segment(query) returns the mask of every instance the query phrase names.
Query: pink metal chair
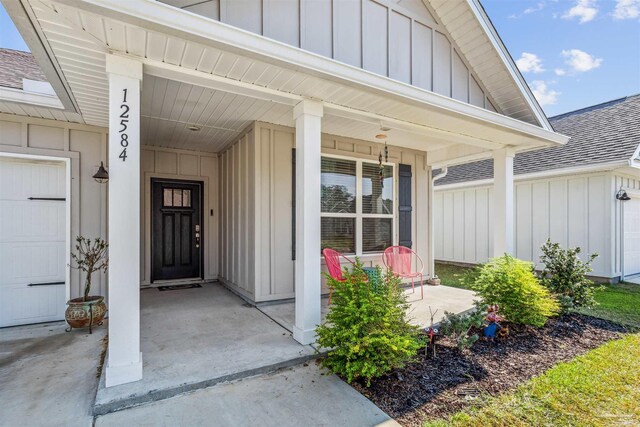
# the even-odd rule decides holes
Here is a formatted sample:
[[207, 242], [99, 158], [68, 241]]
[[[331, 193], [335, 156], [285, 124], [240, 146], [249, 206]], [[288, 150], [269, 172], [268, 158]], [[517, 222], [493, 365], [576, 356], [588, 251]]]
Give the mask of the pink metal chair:
[[[345, 281], [346, 279], [343, 275], [340, 259], [342, 258], [348, 261], [351, 265], [355, 266], [355, 263], [348, 258], [342, 254], [334, 250], [326, 248], [322, 251], [330, 276], [335, 280], [341, 282]], [[333, 291], [333, 287], [329, 285], [329, 298], [328, 303], [330, 306]]]
[[[423, 277], [424, 263], [417, 253], [409, 248], [402, 246], [390, 246], [384, 252], [383, 261], [386, 267], [391, 270], [394, 275], [401, 278], [410, 278], [412, 286], [413, 292], [415, 292], [414, 279], [418, 277], [420, 278], [421, 291], [421, 299], [424, 299], [423, 282]], [[419, 265], [415, 272], [412, 269], [412, 259], [414, 255]]]

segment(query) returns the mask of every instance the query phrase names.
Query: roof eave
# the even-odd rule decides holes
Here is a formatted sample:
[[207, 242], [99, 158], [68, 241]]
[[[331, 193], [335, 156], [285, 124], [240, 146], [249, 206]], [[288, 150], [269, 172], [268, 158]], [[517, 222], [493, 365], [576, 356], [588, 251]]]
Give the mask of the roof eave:
[[529, 87], [499, 35], [479, 0], [467, 0], [468, 4], [496, 50], [499, 56], [503, 61], [509, 73], [518, 87], [540, 124], [545, 130], [554, 131], [553, 127], [549, 121], [541, 107], [531, 91]]
[[48, 81], [53, 88], [58, 98], [65, 110], [76, 113], [81, 113], [69, 87], [54, 59], [53, 54], [47, 44], [43, 35], [38, 31], [37, 26], [33, 23], [35, 19], [28, 4], [25, 5], [21, 0], [0, 0], [26, 43]]

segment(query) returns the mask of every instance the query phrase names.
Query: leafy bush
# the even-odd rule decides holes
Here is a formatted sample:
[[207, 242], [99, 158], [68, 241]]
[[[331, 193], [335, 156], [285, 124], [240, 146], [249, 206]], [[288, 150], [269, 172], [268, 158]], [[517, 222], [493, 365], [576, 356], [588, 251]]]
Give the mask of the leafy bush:
[[322, 361], [323, 366], [344, 377], [349, 383], [358, 378], [364, 378], [369, 386], [372, 379], [402, 366], [414, 357], [423, 345], [419, 336], [419, 329], [408, 324], [406, 317], [407, 303], [400, 281], [389, 272], [385, 274], [378, 268], [381, 285], [373, 287], [368, 281], [358, 260], [352, 272], [346, 270], [343, 274], [346, 280], [339, 282], [327, 277], [334, 289], [332, 303], [325, 321], [316, 329], [319, 344], [323, 347], [331, 349]]
[[505, 255], [501, 257], [492, 259], [478, 269], [478, 274], [469, 285], [481, 298], [482, 303], [488, 305], [498, 304], [502, 315], [510, 322], [536, 326], [543, 326], [549, 317], [557, 314], [560, 309], [558, 302], [550, 293], [548, 289], [540, 284], [533, 271], [533, 264]]
[[588, 256], [586, 262], [578, 258], [581, 251], [579, 247], [566, 249], [562, 249], [558, 243], [552, 243], [550, 239], [541, 247], [542, 253], [540, 261], [545, 267], [540, 276], [541, 283], [552, 293], [556, 295], [561, 307], [561, 311], [565, 313], [578, 308], [590, 308], [597, 304], [594, 298], [594, 291], [599, 288], [585, 276], [592, 271], [591, 264], [598, 255], [594, 254]]
[[470, 348], [479, 338], [477, 333], [471, 334], [472, 328], [479, 328], [483, 326], [486, 313], [486, 306], [476, 303], [476, 310], [466, 314], [457, 314], [444, 311], [445, 316], [440, 325], [440, 333], [444, 336], [450, 336], [456, 343], [457, 347], [461, 350]]

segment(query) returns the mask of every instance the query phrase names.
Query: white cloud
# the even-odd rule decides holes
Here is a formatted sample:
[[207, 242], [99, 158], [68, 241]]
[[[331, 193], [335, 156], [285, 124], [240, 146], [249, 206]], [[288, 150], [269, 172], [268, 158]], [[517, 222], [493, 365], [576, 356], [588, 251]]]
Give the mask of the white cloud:
[[640, 0], [617, 0], [615, 8], [612, 14], [614, 19], [619, 20], [640, 18]]
[[521, 17], [521, 16], [537, 12], [542, 10], [545, 6], [545, 1], [540, 1], [542, 2], [539, 2], [534, 6], [529, 7], [522, 11], [521, 13], [517, 14], [512, 14], [507, 17], [510, 19], [516, 19]]
[[557, 76], [562, 76], [566, 75], [566, 71], [565, 70], [560, 68], [556, 68], [554, 71]]
[[576, 0], [576, 4], [571, 8], [562, 16], [564, 19], [568, 19], [579, 18], [579, 23], [585, 23], [590, 21], [594, 19], [598, 12], [595, 0]]
[[553, 90], [548, 88], [546, 83], [544, 81], [536, 80], [531, 83], [530, 87], [533, 94], [541, 106], [556, 104], [560, 92]]
[[585, 52], [578, 49], [572, 49], [568, 50], [564, 50], [561, 52], [562, 56], [566, 58], [565, 63], [571, 67], [574, 72], [586, 72], [597, 68], [601, 65], [603, 60], [601, 58], [597, 58]]
[[545, 7], [545, 3], [543, 2], [539, 2], [535, 5], [537, 6], [530, 7], [524, 10], [523, 13], [524, 14], [528, 14], [536, 12], [541, 10]]
[[516, 60], [516, 64], [520, 70], [522, 72], [526, 73], [530, 72], [535, 73], [540, 73], [545, 71], [542, 65], [542, 61], [536, 54], [525, 52], [523, 52], [520, 58]]

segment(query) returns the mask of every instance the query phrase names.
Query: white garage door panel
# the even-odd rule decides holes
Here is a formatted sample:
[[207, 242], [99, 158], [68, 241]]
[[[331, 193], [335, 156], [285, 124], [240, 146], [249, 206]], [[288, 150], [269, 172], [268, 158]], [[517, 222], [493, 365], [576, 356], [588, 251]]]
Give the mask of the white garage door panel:
[[[65, 274], [66, 246], [65, 237], [65, 209], [66, 205], [64, 201], [28, 200], [29, 197], [65, 198], [65, 168], [63, 163], [0, 159], [0, 327], [57, 320], [63, 319], [66, 299]], [[28, 286], [52, 282], [64, 282], [60, 285]]]
[[624, 273], [626, 276], [640, 273], [640, 199], [632, 198], [631, 200], [624, 202]]

